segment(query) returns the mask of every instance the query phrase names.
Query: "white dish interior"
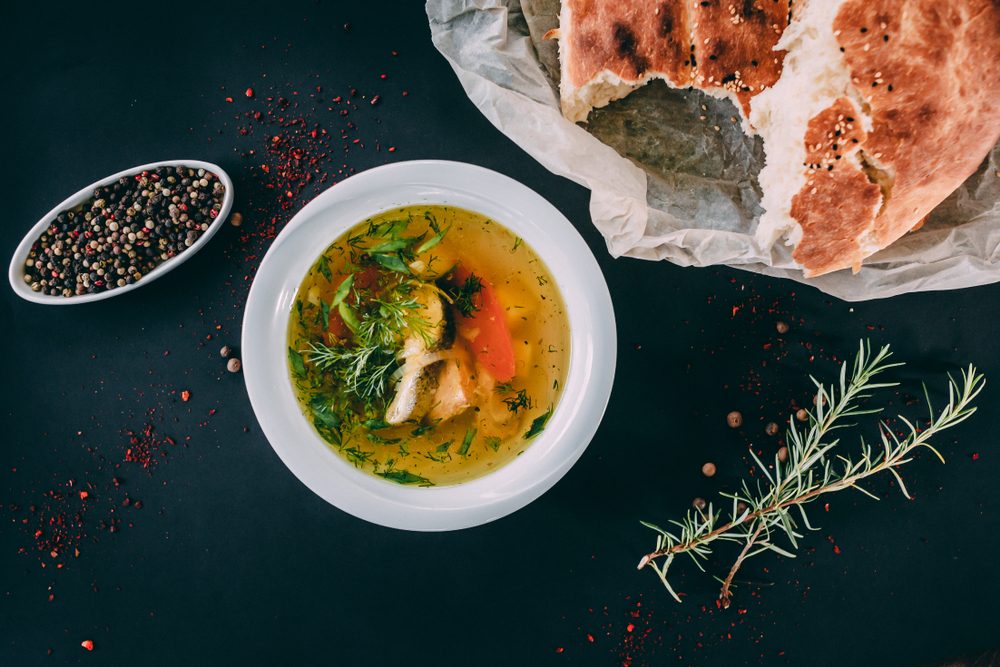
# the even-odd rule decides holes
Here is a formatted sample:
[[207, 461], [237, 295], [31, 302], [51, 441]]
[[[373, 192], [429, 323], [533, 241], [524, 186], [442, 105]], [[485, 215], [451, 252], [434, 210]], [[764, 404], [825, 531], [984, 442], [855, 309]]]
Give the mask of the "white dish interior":
[[[439, 161], [413, 161], [393, 164], [366, 171], [330, 188], [303, 208], [277, 237], [259, 268], [246, 304], [242, 338], [243, 367], [249, 396], [262, 429], [278, 456], [303, 483], [328, 502], [362, 519], [390, 527], [425, 531], [458, 529], [489, 522], [525, 506], [555, 484], [582, 454], [598, 428], [611, 392], [616, 358], [616, 331], [611, 298], [596, 259], [569, 221], [554, 207], [528, 187], [496, 172], [463, 163]], [[312, 429], [296, 401], [287, 363], [287, 329], [296, 289], [321, 252], [349, 228], [376, 213], [401, 206], [421, 203], [452, 205], [487, 215], [525, 240], [544, 261], [562, 293], [570, 326], [570, 358], [565, 387], [545, 430], [516, 459], [486, 476], [456, 485], [424, 488], [403, 486], [369, 475], [344, 460]]]
[[[10, 285], [18, 296], [29, 301], [49, 305], [70, 305], [102, 300], [123, 294], [148, 284], [185, 262], [206, 244], [224, 223], [232, 207], [234, 193], [231, 180], [227, 173], [217, 165], [199, 160], [170, 160], [146, 164], [126, 169], [86, 186], [60, 203], [39, 220], [29, 231], [19, 244], [12, 258], [8, 273]], [[182, 167], [207, 170], [216, 175], [225, 187], [223, 203], [219, 213], [209, 226], [192, 245], [174, 257], [164, 261], [134, 283], [101, 292], [68, 297], [48, 295], [33, 291], [23, 280], [25, 262], [33, 244], [59, 214], [85, 202], [93, 196], [94, 189], [116, 182], [119, 178], [162, 167]]]

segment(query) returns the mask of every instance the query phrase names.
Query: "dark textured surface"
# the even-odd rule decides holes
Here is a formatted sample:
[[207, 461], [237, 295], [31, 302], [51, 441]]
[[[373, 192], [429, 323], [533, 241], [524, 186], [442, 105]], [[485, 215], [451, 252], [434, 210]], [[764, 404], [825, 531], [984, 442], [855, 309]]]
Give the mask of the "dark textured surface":
[[[452, 534], [408, 534], [363, 523], [322, 502], [288, 473], [258, 431], [239, 376], [226, 373], [217, 348], [238, 342], [246, 257], [237, 231], [228, 227], [182, 269], [143, 289], [100, 303], [65, 309], [23, 303], [5, 288], [0, 306], [8, 340], [3, 370], [4, 465], [0, 473], [0, 664], [55, 664], [626, 664], [919, 664], [986, 649], [1000, 638], [1000, 579], [996, 576], [999, 393], [988, 386], [975, 419], [939, 441], [947, 466], [922, 453], [904, 472], [916, 501], [905, 501], [884, 479], [869, 485], [884, 501], [838, 493], [794, 562], [767, 555], [747, 564], [731, 610], [715, 611], [716, 583], [682, 560], [675, 579], [686, 603], [672, 603], [653, 575], [633, 568], [654, 540], [637, 520], [663, 521], [682, 512], [694, 497], [732, 487], [745, 472], [748, 442], [772, 456], [777, 444], [762, 429], [809, 396], [806, 373], [830, 374], [830, 356], [849, 357], [860, 337], [891, 343], [909, 364], [903, 379], [927, 378], [940, 401], [941, 373], [971, 360], [1000, 383], [1000, 287], [904, 297], [851, 307], [804, 287], [727, 270], [700, 270], [610, 258], [587, 216], [587, 191], [546, 172], [481, 118], [433, 47], [420, 5], [206, 4], [151, 8], [123, 5], [99, 9], [20, 5], [4, 22], [4, 203], [2, 254], [6, 262], [24, 230], [66, 195], [110, 172], [153, 160], [190, 156], [220, 163], [232, 174], [245, 231], [264, 224], [267, 215], [251, 212], [247, 197], [265, 201], [244, 152], [262, 143], [262, 136], [240, 137], [234, 119], [243, 89], [322, 88], [327, 96], [352, 88], [383, 95], [382, 104], [358, 112], [368, 146], [343, 160], [359, 171], [394, 159], [439, 158], [470, 161], [513, 176], [545, 195], [574, 222], [600, 260], [616, 304], [620, 345], [615, 393], [602, 427], [582, 459], [559, 484], [532, 506], [493, 524]], [[94, 503], [80, 555], [57, 572], [35, 549], [29, 507], [69, 479], [93, 485]], [[121, 464], [126, 429], [140, 429], [154, 406], [157, 429], [181, 442], [150, 475]], [[108, 488], [114, 474], [143, 509], [117, 507], [123, 528], [112, 535], [95, 524], [125, 492]], [[746, 423], [738, 432], [725, 427], [725, 414], [741, 409]], [[705, 460], [716, 461], [720, 473], [708, 481], [698, 471]], [[722, 577], [729, 562], [720, 555], [709, 571]], [[775, 334], [778, 318], [792, 323], [788, 335]], [[79, 647], [86, 638], [96, 642], [93, 654]], [[398, 151], [374, 151], [375, 140]]]

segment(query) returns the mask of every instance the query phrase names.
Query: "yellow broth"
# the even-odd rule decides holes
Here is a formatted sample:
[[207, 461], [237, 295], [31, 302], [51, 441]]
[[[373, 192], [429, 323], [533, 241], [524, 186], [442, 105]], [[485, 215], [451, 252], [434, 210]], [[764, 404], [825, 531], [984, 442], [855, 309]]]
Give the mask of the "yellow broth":
[[[557, 403], [564, 383], [569, 356], [568, 323], [562, 299], [548, 269], [530, 247], [500, 224], [477, 213], [450, 206], [420, 205], [390, 210], [359, 223], [329, 246], [307, 273], [295, 296], [288, 329], [289, 371], [303, 413], [332, 449], [358, 468], [392, 482], [423, 486], [455, 484], [484, 475], [518, 457], [542, 429]], [[326, 371], [319, 348], [346, 355], [361, 346], [347, 329], [339, 310], [346, 307], [350, 314], [371, 307], [375, 297], [357, 286], [365, 282], [361, 275], [379, 275], [376, 284], [412, 281], [441, 285], [450, 268], [458, 264], [491, 284], [497, 301], [501, 305], [513, 345], [514, 377], [507, 383], [496, 383], [479, 363], [462, 329], [461, 303], [444, 301], [459, 332], [447, 354], [464, 360], [463, 369], [476, 368], [468, 381], [474, 383], [473, 406], [453, 418], [436, 422], [423, 417], [398, 425], [385, 425], [386, 405], [394, 396], [394, 383], [386, 378], [382, 398], [361, 400], [349, 391], [341, 371]], [[412, 240], [408, 252], [380, 254], [373, 250]], [[351, 289], [360, 290], [336, 301], [349, 275]]]

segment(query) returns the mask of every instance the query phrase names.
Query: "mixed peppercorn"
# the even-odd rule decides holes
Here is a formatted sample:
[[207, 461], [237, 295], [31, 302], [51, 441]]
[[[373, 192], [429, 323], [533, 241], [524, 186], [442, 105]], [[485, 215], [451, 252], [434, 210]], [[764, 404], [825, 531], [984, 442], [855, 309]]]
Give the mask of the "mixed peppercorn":
[[214, 173], [202, 169], [169, 166], [120, 178], [114, 183], [96, 188], [91, 198], [75, 208], [61, 212], [32, 246], [24, 267], [23, 280], [35, 291], [54, 296], [70, 297], [103, 292], [135, 283], [163, 262], [174, 257], [193, 245], [219, 215], [226, 189]]

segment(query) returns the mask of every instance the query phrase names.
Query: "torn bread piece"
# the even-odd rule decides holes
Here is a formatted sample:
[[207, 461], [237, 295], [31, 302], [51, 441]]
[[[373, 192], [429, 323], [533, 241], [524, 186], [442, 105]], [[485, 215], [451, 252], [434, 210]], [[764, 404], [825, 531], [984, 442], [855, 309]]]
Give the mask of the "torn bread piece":
[[977, 169], [1000, 135], [1000, 6], [988, 0], [945, 2], [938, 0], [811, 0], [797, 5], [796, 15], [779, 46], [787, 50], [783, 74], [775, 86], [753, 100], [751, 121], [764, 140], [766, 163], [759, 176], [765, 211], [758, 226], [757, 241], [765, 248], [783, 236], [795, 246], [792, 256], [810, 277], [849, 267], [857, 272], [863, 260], [920, 225], [927, 215]]
[[746, 118], [751, 98], [774, 83], [780, 74], [782, 53], [773, 49], [788, 22], [789, 0], [747, 0], [739, 2], [714, 2], [646, 0], [563, 0], [561, 7], [559, 28], [550, 35], [558, 38], [561, 68], [560, 96], [563, 115], [573, 122], [585, 121], [590, 111], [622, 97], [653, 79], [662, 79], [674, 88], [697, 87], [714, 96], [731, 98]]
[[994, 0], [779, 0], [721, 0], [654, 2], [647, 0], [563, 0], [558, 30], [563, 114], [573, 122], [585, 120], [591, 109], [605, 105], [657, 77], [678, 88], [691, 87], [734, 101], [744, 118], [743, 130], [761, 135], [767, 160], [759, 175], [763, 212], [756, 231], [757, 245], [767, 250], [783, 240], [794, 247], [792, 257], [810, 277], [846, 268], [859, 269], [863, 260], [922, 224], [932, 210], [974, 172], [1000, 137], [1000, 5]]

